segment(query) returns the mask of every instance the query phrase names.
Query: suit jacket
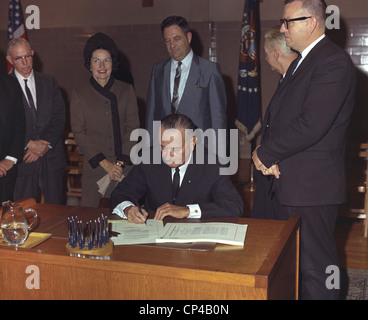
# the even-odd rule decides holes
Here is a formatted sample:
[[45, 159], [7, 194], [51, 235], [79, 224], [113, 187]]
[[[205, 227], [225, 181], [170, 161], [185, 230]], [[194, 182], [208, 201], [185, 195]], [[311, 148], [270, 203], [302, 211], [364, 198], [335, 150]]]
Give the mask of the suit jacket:
[[[200, 128], [204, 130], [209, 128], [218, 129], [227, 129], [227, 114], [226, 116], [227, 103], [225, 87], [220, 67], [217, 63], [210, 62], [194, 54], [185, 88], [179, 104], [177, 112], [188, 116]], [[159, 121], [171, 113], [170, 78], [171, 62], [171, 58], [153, 65], [147, 97], [146, 126], [152, 138], [153, 126], [153, 121]]]
[[289, 68], [285, 79], [276, 91], [270, 103], [264, 123], [266, 127], [263, 135], [261, 147], [257, 150], [257, 154], [266, 167], [276, 164], [280, 166], [281, 178], [275, 180], [276, 191], [281, 204], [289, 206], [313, 206], [339, 204], [346, 200], [345, 165], [344, 161], [346, 132], [354, 104], [356, 80], [354, 67], [348, 54], [326, 37], [313, 48], [292, 75]]
[[[36, 72], [34, 72], [36, 90], [37, 112], [37, 120], [35, 122], [25, 96], [23, 93], [23, 103], [26, 116], [26, 129], [25, 146], [31, 140], [35, 140], [40, 139], [49, 141], [52, 148], [44, 156], [39, 158], [36, 162], [30, 163], [22, 163], [19, 167], [19, 176], [26, 176], [33, 175], [37, 169], [37, 162], [46, 162], [48, 167], [52, 167], [56, 171], [63, 171], [65, 167], [65, 154], [62, 139], [62, 135], [65, 125], [65, 104], [61, 94], [60, 89], [56, 81], [53, 77]], [[51, 181], [54, 178], [50, 177]]]
[[[194, 151], [193, 156], [193, 163], [188, 166], [176, 199], [175, 205], [182, 206], [189, 204], [199, 204], [202, 214], [202, 218], [206, 218], [223, 217], [227, 216], [232, 217], [241, 216], [243, 212], [243, 201], [230, 179], [229, 176], [219, 175], [220, 166], [217, 164], [207, 164], [206, 157], [203, 165], [195, 162], [196, 154]], [[141, 164], [134, 167], [126, 178], [119, 183], [111, 196], [111, 209], [113, 209], [120, 203], [124, 201], [132, 201], [144, 199], [145, 207], [147, 211], [155, 211], [160, 206], [166, 203], [172, 203], [172, 181], [171, 168], [164, 163], [158, 164], [152, 164], [152, 160], [150, 164]]]
[[43, 156], [36, 161], [31, 163], [27, 163], [23, 162], [19, 167], [18, 175], [15, 186], [14, 195], [14, 200], [18, 200], [25, 197], [36, 197], [38, 188], [40, 187], [46, 203], [51, 203], [62, 204], [64, 200], [63, 175], [66, 162], [64, 147], [62, 141], [62, 135], [65, 125], [65, 105], [58, 85], [56, 81], [53, 77], [34, 72], [36, 92], [37, 110], [37, 115], [35, 120], [24, 94], [23, 95], [23, 101], [26, 118], [26, 130], [25, 145], [31, 140], [41, 139], [50, 142], [51, 149]]
[[0, 74], [0, 160], [3, 160], [7, 155], [17, 159], [17, 164], [12, 169], [8, 171], [7, 176], [0, 178], [0, 201], [12, 200], [12, 194], [18, 166], [22, 161], [24, 149], [24, 142], [26, 127], [26, 122], [24, 110], [22, 102], [22, 92], [16, 80], [6, 75]]
[[[70, 108], [72, 129], [81, 153], [84, 155], [82, 183], [83, 184], [82, 195], [83, 205], [94, 206], [94, 202], [98, 201], [100, 195], [97, 190], [97, 186], [96, 182], [107, 173], [100, 167], [93, 169], [88, 161], [99, 153], [103, 153], [106, 159], [115, 162], [114, 137], [111, 110], [111, 103], [109, 99], [105, 97], [95, 90], [89, 82], [88, 83], [73, 90], [71, 98], [71, 104]], [[116, 80], [110, 90], [116, 95], [118, 105], [122, 146], [122, 152], [128, 156], [135, 142], [130, 140], [130, 135], [133, 130], [139, 127], [139, 122], [137, 100], [133, 87], [126, 83]], [[90, 198], [87, 194], [91, 194]]]

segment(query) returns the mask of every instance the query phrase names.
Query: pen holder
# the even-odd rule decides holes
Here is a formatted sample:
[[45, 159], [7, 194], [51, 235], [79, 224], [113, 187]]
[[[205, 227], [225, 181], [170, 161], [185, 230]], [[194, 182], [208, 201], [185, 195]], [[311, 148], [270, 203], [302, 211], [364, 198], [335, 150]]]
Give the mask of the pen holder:
[[74, 248], [73, 249], [69, 243], [66, 244], [66, 250], [70, 253], [86, 255], [106, 256], [110, 255], [113, 251], [113, 243], [110, 239], [109, 242], [104, 245], [100, 248], [100, 247], [89, 249], [87, 248], [89, 247], [85, 247], [81, 249], [78, 246]]
[[72, 217], [68, 218], [68, 236], [69, 242], [65, 245], [68, 252], [76, 254], [91, 255], [106, 256], [111, 254], [113, 250], [113, 242], [109, 238], [109, 224], [106, 216], [102, 215], [92, 222], [91, 220], [84, 226], [82, 221], [77, 218], [79, 217]]

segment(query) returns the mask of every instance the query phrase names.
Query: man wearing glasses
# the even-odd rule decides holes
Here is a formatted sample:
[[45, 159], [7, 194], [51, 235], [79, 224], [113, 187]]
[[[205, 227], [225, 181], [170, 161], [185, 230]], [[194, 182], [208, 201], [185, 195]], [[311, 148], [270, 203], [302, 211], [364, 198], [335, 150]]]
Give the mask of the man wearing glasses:
[[8, 45], [7, 58], [8, 62], [13, 65], [14, 69], [12, 76], [16, 78], [23, 92], [23, 102], [26, 118], [26, 129], [25, 146], [22, 164], [19, 165], [18, 172], [18, 176], [16, 180], [14, 192], [14, 200], [30, 197], [37, 199], [39, 188], [44, 198], [46, 203], [62, 204], [64, 200], [63, 175], [65, 164], [65, 158], [63, 146], [61, 139], [65, 124], [65, 107], [58, 84], [54, 78], [33, 71], [33, 58], [34, 52], [27, 40], [20, 38], [15, 38], [10, 41]]
[[269, 120], [263, 134], [262, 144], [254, 151], [253, 158], [256, 168], [264, 174], [273, 176], [272, 188], [276, 196], [278, 213], [284, 220], [293, 215], [301, 216], [301, 299], [339, 299], [339, 287], [328, 285], [328, 266], [338, 266], [338, 258], [333, 234], [339, 205], [346, 201], [345, 166], [344, 160], [346, 133], [354, 104], [356, 83], [354, 67], [348, 54], [325, 36], [325, 17], [326, 5], [323, 0], [286, 0], [280, 30], [285, 36], [287, 45], [301, 54], [293, 62], [285, 75], [285, 79], [276, 91], [269, 106]]

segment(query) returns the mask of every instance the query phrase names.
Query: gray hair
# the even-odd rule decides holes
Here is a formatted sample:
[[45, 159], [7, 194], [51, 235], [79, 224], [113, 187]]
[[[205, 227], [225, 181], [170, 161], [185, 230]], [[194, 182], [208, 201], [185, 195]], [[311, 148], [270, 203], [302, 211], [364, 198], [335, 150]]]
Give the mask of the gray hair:
[[305, 11], [314, 16], [319, 20], [320, 24], [324, 26], [324, 23], [326, 19], [326, 10], [327, 6], [325, 0], [285, 0], [285, 5], [289, 4], [296, 1], [302, 2], [302, 6]]
[[265, 36], [266, 46], [271, 49], [277, 48], [278, 49], [286, 56], [296, 55], [296, 52], [286, 45], [286, 42], [284, 34], [280, 32], [280, 28], [279, 26], [275, 26], [265, 32]]
[[7, 55], [10, 56], [11, 54], [11, 49], [15, 46], [22, 45], [20, 44], [25, 44], [29, 46], [31, 49], [31, 46], [29, 42], [26, 39], [22, 38], [13, 38], [13, 39], [9, 41], [7, 51]]

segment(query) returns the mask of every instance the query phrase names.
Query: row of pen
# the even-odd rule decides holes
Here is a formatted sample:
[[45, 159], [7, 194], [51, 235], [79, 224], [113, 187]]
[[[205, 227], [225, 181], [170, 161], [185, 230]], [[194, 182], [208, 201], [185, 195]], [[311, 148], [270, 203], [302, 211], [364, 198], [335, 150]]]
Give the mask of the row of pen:
[[68, 233], [69, 245], [74, 249], [78, 244], [80, 249], [87, 247], [89, 251], [95, 248], [100, 248], [105, 245], [109, 242], [109, 223], [107, 217], [102, 215], [93, 221], [91, 219], [84, 227], [82, 220], [78, 220], [78, 216], [72, 217], [68, 217]]

